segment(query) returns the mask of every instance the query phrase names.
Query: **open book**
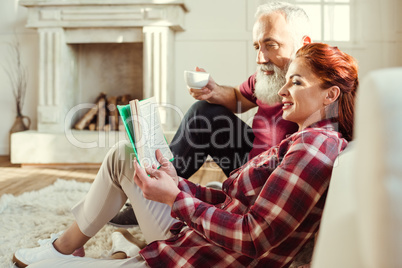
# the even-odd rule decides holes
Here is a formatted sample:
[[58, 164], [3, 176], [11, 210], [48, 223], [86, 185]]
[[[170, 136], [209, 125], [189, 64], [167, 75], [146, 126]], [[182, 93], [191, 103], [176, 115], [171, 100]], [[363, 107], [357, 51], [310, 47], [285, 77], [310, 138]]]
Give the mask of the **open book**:
[[163, 132], [162, 126], [161, 126], [159, 113], [157, 104], [154, 97], [138, 101], [137, 99], [130, 101], [128, 105], [118, 105], [117, 107], [120, 113], [130, 141], [133, 147], [136, 159], [143, 168], [155, 164], [158, 168], [160, 165], [155, 156], [155, 150], [160, 149], [165, 158], [171, 161], [173, 160], [173, 155], [171, 152]]

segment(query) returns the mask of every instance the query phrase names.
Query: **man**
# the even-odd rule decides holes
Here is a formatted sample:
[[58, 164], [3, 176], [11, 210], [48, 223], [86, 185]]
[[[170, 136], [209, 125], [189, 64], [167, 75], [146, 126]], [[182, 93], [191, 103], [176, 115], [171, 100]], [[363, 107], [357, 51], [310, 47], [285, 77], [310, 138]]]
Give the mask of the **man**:
[[[297, 131], [297, 125], [282, 119], [282, 107], [278, 93], [279, 89], [284, 85], [287, 68], [296, 51], [303, 45], [311, 42], [309, 35], [309, 20], [304, 10], [288, 3], [275, 2], [259, 6], [255, 15], [256, 19], [253, 29], [253, 44], [257, 54], [256, 61], [258, 65], [256, 73], [249, 77], [247, 81], [236, 87], [218, 85], [211, 77], [204, 89], [189, 89], [190, 94], [198, 101], [189, 110], [185, 116], [170, 146], [175, 158], [173, 163], [179, 176], [187, 179], [199, 169], [209, 155], [213, 158], [227, 176], [234, 170], [246, 163], [248, 159], [257, 155], [280, 142], [285, 136]], [[136, 223], [130, 206], [116, 216], [111, 222], [119, 224]], [[234, 114], [245, 112], [252, 108], [258, 106], [251, 128]], [[196, 71], [205, 71], [198, 67]]]
[[[311, 42], [308, 32], [308, 18], [303, 10], [287, 3], [271, 3], [259, 6], [256, 15], [256, 21], [253, 28], [253, 44], [257, 53], [257, 72], [242, 84], [236, 87], [220, 86], [211, 77], [208, 84], [202, 89], [189, 89], [190, 94], [196, 99], [201, 101], [194, 104], [187, 113], [180, 126], [171, 144], [171, 149], [176, 158], [174, 164], [180, 177], [188, 178], [200, 168], [209, 154], [228, 176], [230, 172], [245, 163], [249, 157], [251, 158], [281, 141], [286, 135], [296, 131], [296, 127], [291, 123], [281, 119], [282, 112], [277, 93], [285, 82], [285, 76], [290, 60], [302, 45]], [[253, 121], [252, 129], [234, 114], [244, 112], [256, 106], [259, 107]], [[198, 67], [196, 71], [204, 71]]]

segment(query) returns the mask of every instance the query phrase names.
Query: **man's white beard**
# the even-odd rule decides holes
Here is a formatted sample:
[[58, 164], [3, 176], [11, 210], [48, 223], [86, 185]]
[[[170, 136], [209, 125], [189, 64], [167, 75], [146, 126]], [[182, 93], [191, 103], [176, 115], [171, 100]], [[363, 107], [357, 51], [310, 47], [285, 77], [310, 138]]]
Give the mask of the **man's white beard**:
[[[274, 105], [281, 101], [281, 97], [278, 94], [279, 91], [286, 82], [286, 77], [285, 77], [287, 69], [283, 70], [271, 63], [261, 64], [257, 66], [256, 81], [255, 86], [255, 90], [254, 94], [256, 98], [265, 103], [269, 105]], [[263, 71], [274, 71], [274, 75], [266, 75]]]

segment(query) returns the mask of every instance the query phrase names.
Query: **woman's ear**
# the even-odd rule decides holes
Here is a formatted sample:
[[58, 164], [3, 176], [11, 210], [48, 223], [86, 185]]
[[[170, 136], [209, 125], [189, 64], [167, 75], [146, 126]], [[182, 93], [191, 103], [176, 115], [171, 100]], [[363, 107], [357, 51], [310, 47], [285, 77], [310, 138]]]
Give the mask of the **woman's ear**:
[[340, 88], [337, 86], [333, 86], [329, 88], [325, 91], [327, 92], [326, 97], [324, 100], [324, 105], [328, 105], [336, 101], [338, 98], [340, 94]]
[[307, 36], [303, 36], [302, 40], [303, 44], [304, 45], [308, 44], [312, 42], [310, 37], [306, 35]]

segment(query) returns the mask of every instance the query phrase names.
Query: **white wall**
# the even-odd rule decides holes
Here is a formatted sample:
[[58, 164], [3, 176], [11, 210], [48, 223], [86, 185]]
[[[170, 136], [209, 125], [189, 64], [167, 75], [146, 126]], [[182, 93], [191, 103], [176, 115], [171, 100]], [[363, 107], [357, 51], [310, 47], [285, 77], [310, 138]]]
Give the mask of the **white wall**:
[[252, 37], [251, 33], [257, 1], [237, 0], [202, 0], [191, 1], [191, 0], [186, 2], [190, 11], [186, 17], [186, 31], [176, 35], [176, 103], [184, 113], [195, 101], [188, 93], [186, 86], [183, 79], [183, 70], [193, 70], [197, 66], [203, 68], [212, 75], [213, 79], [219, 84], [236, 86], [246, 80], [255, 70], [255, 53], [252, 44]]
[[38, 79], [37, 65], [38, 59], [38, 37], [35, 30], [27, 29], [25, 27], [27, 12], [26, 8], [18, 6], [18, 1], [12, 0], [3, 0], [0, 4], [0, 112], [1, 116], [0, 139], [0, 155], [6, 155], [9, 151], [9, 132], [15, 119], [16, 113], [15, 103], [12, 91], [8, 77], [1, 66], [8, 67], [7, 61], [12, 60], [9, 56], [9, 52], [7, 43], [13, 42], [17, 36], [20, 43], [21, 55], [22, 60], [27, 66], [29, 74], [29, 78], [24, 107], [22, 113], [31, 117], [32, 126], [36, 126], [37, 83]]
[[344, 48], [345, 51], [358, 59], [361, 78], [370, 71], [376, 69], [398, 66], [402, 66], [402, 0], [355, 0], [356, 4], [356, 12], [353, 18], [356, 21], [351, 21], [356, 25], [354, 36], [356, 44], [352, 47]]
[[[193, 69], [197, 66], [204, 67], [219, 84], [238, 85], [255, 71], [255, 53], [252, 46], [251, 33], [254, 13], [258, 0], [190, 0], [186, 2], [190, 11], [186, 17], [186, 31], [176, 35], [175, 65], [175, 76], [176, 84], [175, 95], [176, 103], [184, 113], [194, 101], [188, 94], [183, 79], [183, 71], [187, 69]], [[354, 35], [356, 43], [351, 46], [341, 46], [339, 47], [358, 59], [360, 67], [361, 78], [369, 71], [375, 69], [394, 66], [402, 66], [402, 1], [398, 0], [355, 0], [357, 14], [352, 15], [352, 22], [356, 25]], [[36, 126], [36, 113], [38, 78], [37, 66], [38, 62], [38, 36], [35, 30], [25, 28], [27, 9], [19, 6], [17, 0], [1, 0], [0, 5], [0, 63], [4, 64], [7, 56], [5, 43], [13, 40], [15, 30], [21, 43], [22, 59], [29, 69], [29, 78], [26, 99], [23, 114], [31, 117], [34, 130]], [[0, 129], [0, 154], [8, 154], [8, 133], [13, 123], [16, 113], [13, 97], [8, 78], [0, 68], [0, 110], [2, 125]]]

